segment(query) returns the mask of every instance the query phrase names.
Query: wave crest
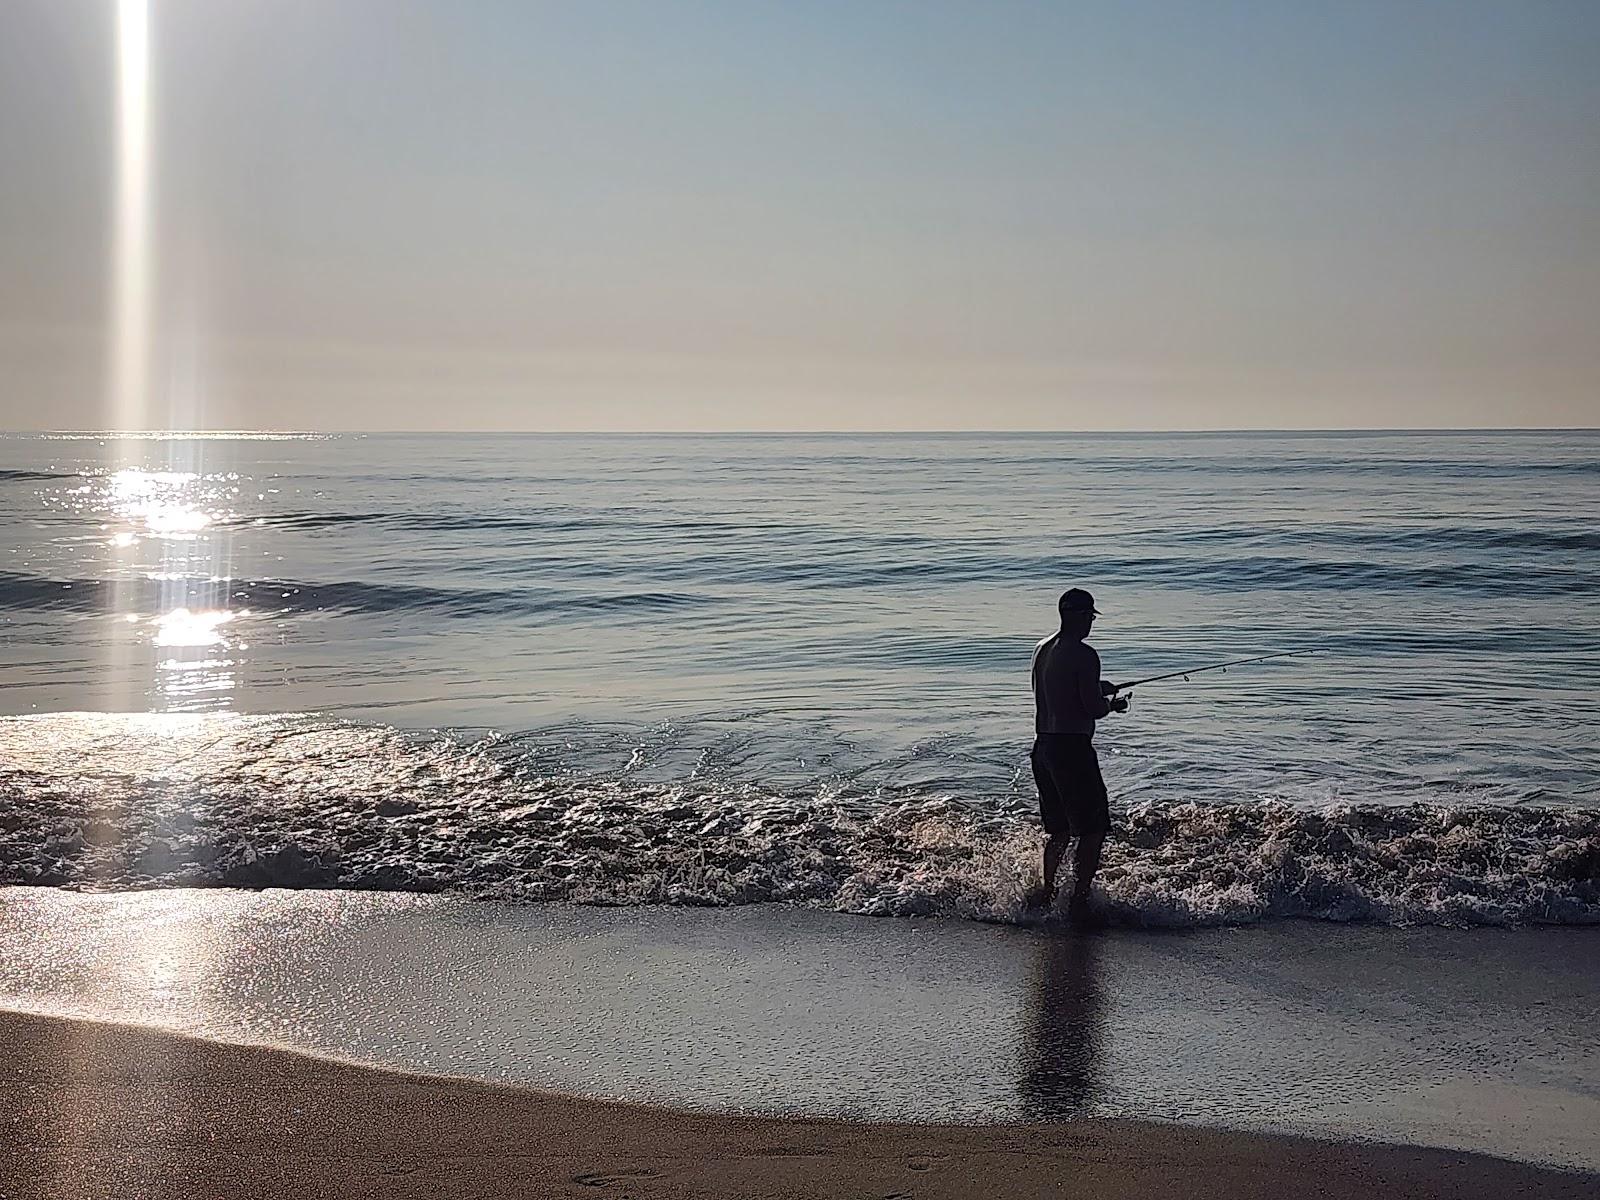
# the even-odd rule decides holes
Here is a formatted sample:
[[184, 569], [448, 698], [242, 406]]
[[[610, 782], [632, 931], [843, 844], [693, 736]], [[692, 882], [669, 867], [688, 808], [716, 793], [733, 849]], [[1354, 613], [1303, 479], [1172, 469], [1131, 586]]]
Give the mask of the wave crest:
[[[270, 753], [239, 775], [173, 772], [134, 783], [120, 772], [69, 780], [54, 772], [12, 768], [0, 776], [0, 883], [112, 889], [159, 886], [219, 886], [449, 891], [498, 899], [613, 905], [794, 903], [858, 914], [1030, 922], [1048, 918], [1024, 900], [1036, 880], [1040, 833], [1023, 802], [970, 805], [943, 797], [882, 798], [875, 806], [741, 788], [641, 785], [624, 777], [588, 780], [523, 774], [472, 752], [365, 745], [392, 735], [345, 730], [342, 739], [266, 786], [254, 767], [273, 768]], [[1271, 801], [1245, 804], [1148, 803], [1118, 816], [1097, 887], [1113, 920], [1126, 926], [1181, 927], [1283, 919], [1472, 925], [1600, 923], [1600, 812], [1559, 808], [1347, 805], [1314, 811]], [[345, 764], [392, 753], [381, 777]]]

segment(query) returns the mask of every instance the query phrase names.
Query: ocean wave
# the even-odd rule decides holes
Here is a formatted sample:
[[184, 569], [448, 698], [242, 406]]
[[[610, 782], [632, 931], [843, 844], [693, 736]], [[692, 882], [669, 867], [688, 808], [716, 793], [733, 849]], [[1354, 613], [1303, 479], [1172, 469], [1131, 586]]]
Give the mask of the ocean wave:
[[[326, 612], [360, 614], [424, 613], [443, 616], [507, 616], [558, 613], [640, 613], [687, 607], [703, 602], [703, 597], [673, 592], [585, 593], [525, 587], [489, 588], [445, 588], [426, 585], [356, 581], [313, 583], [280, 580], [138, 579], [119, 586], [99, 579], [56, 580], [0, 571], [0, 607], [81, 612], [103, 611], [114, 601], [131, 610], [153, 610], [184, 604], [212, 607], [222, 598], [239, 608], [300, 613]], [[192, 597], [184, 594], [185, 585], [192, 589]]]
[[[1363, 478], [1375, 475], [1411, 478], [1460, 479], [1510, 479], [1522, 477], [1587, 477], [1600, 475], [1600, 459], [1546, 459], [1428, 458], [1385, 455], [1358, 457], [1291, 452], [1268, 456], [1245, 454], [1205, 455], [1163, 453], [1159, 455], [1117, 454], [1090, 455], [1082, 442], [1064, 445], [1058, 453], [1021, 454], [1017, 453], [919, 455], [903, 453], [895, 455], [895, 465], [905, 472], [959, 470], [986, 471], [1049, 468], [1078, 475], [1248, 477], [1255, 479], [1294, 478], [1312, 474]], [[878, 467], [883, 459], [873, 454], [828, 453], [814, 458], [818, 464], [830, 467], [840, 464]], [[752, 460], [751, 468], [760, 468], [760, 460]]]
[[[697, 557], [691, 568], [711, 575], [738, 574], [757, 582], [833, 580], [852, 586], [870, 586], [908, 575], [961, 580], [1028, 575], [1057, 566], [1061, 556], [995, 554], [990, 540], [908, 533], [834, 532], [804, 523], [698, 519], [665, 520], [649, 509], [615, 508], [535, 513], [452, 511], [395, 511], [238, 513], [216, 522], [222, 528], [258, 527], [313, 532], [377, 526], [408, 533], [561, 535], [591, 533], [642, 541], [658, 533], [737, 547], [783, 548], [785, 563], [774, 564], [775, 554], [719, 553]], [[1154, 578], [1197, 567], [1215, 577], [1235, 577], [1249, 584], [1258, 565], [1284, 578], [1304, 573], [1301, 586], [1312, 586], [1327, 572], [1356, 568], [1369, 573], [1364, 583], [1404, 587], [1420, 577], [1425, 585], [1474, 587], [1497, 573], [1472, 561], [1399, 567], [1371, 561], [1374, 550], [1454, 556], [1499, 551], [1567, 556], [1600, 550], [1600, 532], [1584, 528], [1476, 525], [1324, 524], [1269, 527], [1258, 525], [1175, 529], [1165, 536], [1175, 553], [1123, 559], [1100, 556], [1084, 560], [1086, 568], [1123, 570]], [[1357, 550], [1366, 556], [1355, 562], [1280, 554], [1311, 547]], [[1230, 558], [1210, 558], [1209, 547], [1247, 547], [1260, 553]], [[1559, 590], [1568, 584], [1565, 557], [1544, 565], [1556, 566], [1548, 581]], [[915, 561], [883, 566], [884, 557], [914, 557]], [[683, 569], [683, 564], [663, 559], [663, 570]], [[871, 559], [871, 567], [852, 566], [850, 559]]]
[[[1347, 590], [1353, 588], [1400, 593], [1422, 588], [1498, 597], [1513, 583], [1522, 596], [1588, 596], [1600, 587], [1600, 573], [1574, 566], [1521, 564], [1513, 576], [1493, 565], [1463, 561], [1403, 565], [1365, 559], [1327, 559], [1293, 555], [1197, 556], [1184, 554], [1118, 557], [1076, 554], [1003, 556], [963, 549], [900, 562], [864, 561], [858, 547], [808, 557], [795, 553], [752, 554], [744, 548], [718, 550], [707, 545], [695, 556], [602, 563], [563, 562], [563, 572], [572, 577], [628, 581], [646, 572], [652, 579], [669, 584], [765, 587], [780, 586], [849, 591], [1071, 578], [1116, 578], [1126, 586], [1143, 585], [1231, 592]], [[344, 597], [359, 591], [375, 604], [383, 594], [383, 584], [281, 584], [268, 580], [239, 583], [244, 588], [290, 587], [339, 598], [321, 607], [349, 607]], [[510, 587], [503, 589], [475, 589], [487, 611], [516, 613], [520, 598], [535, 601], [528, 611], [543, 611], [536, 589]], [[425, 592], [434, 592], [447, 612], [472, 602], [466, 589], [406, 588], [395, 591], [407, 601], [395, 607], [422, 607]]]
[[[947, 796], [887, 795], [868, 803], [709, 783], [641, 784], [623, 773], [590, 778], [527, 769], [486, 747], [362, 726], [284, 728], [243, 721], [140, 774], [117, 757], [75, 752], [52, 766], [17, 755], [0, 773], [0, 883], [100, 889], [190, 886], [379, 889], [454, 893], [511, 901], [599, 904], [737, 905], [782, 902], [859, 914], [1027, 922], [1050, 918], [1028, 906], [1041, 838], [1026, 798], [967, 803]], [[1097, 888], [1114, 922], [1129, 926], [1177, 928], [1283, 919], [1460, 925], [1600, 924], [1600, 811], [1535, 806], [1344, 804], [1316, 809], [1270, 800], [1237, 804], [1149, 803], [1119, 814]]]
[[498, 616], [561, 613], [638, 613], [690, 607], [702, 602], [702, 598], [684, 593], [656, 592], [586, 593], [527, 587], [485, 588], [445, 588], [414, 584], [394, 584], [360, 581], [318, 583], [260, 580], [237, 582], [229, 594], [237, 603], [298, 612], [326, 611], [366, 614], [417, 612], [457, 616]]
[[294, 512], [235, 515], [220, 523], [229, 527], [255, 526], [309, 531], [350, 526], [378, 525], [401, 530], [431, 532], [521, 531], [564, 532], [608, 527], [619, 523], [616, 517], [585, 517], [568, 515], [540, 516], [521, 516], [487, 513], [396, 512], [375, 511], [371, 512]]
[[1358, 548], [1369, 552], [1375, 549], [1396, 549], [1414, 552], [1473, 551], [1493, 550], [1544, 551], [1561, 554], [1600, 550], [1600, 533], [1590, 529], [1572, 530], [1527, 527], [1459, 526], [1438, 524], [1423, 526], [1355, 525], [1293, 526], [1267, 529], [1255, 526], [1183, 531], [1175, 540], [1183, 545], [1319, 545]]
[[103, 581], [88, 579], [60, 580], [13, 572], [0, 572], [0, 609], [44, 609], [68, 612], [94, 611], [101, 608], [109, 601], [111, 585]]
[[1438, 479], [1509, 479], [1525, 477], [1588, 477], [1600, 475], [1600, 459], [1547, 460], [1460, 459], [1381, 456], [1362, 458], [1287, 454], [1275, 457], [1171, 457], [1106, 458], [1081, 462], [1072, 459], [1070, 466], [1103, 473], [1139, 472], [1161, 475], [1247, 476], [1266, 479], [1277, 476], [1298, 477], [1313, 472], [1330, 476], [1366, 477], [1374, 475]]
[[[1114, 577], [1125, 585], [1208, 590], [1215, 593], [1346, 591], [1406, 593], [1418, 588], [1500, 598], [1510, 586], [1522, 597], [1588, 597], [1600, 590], [1600, 573], [1574, 566], [1539, 566], [1524, 562], [1512, 576], [1493, 566], [1468, 561], [1406, 566], [1363, 560], [1344, 561], [1283, 555], [1119, 558], [1061, 555], [1001, 559], [966, 553], [914, 562], [864, 564], [843, 556], [820, 558], [759, 558], [707, 549], [690, 561], [563, 564], [563, 574], [575, 583], [612, 584], [617, 590], [556, 589], [518, 584], [464, 587], [366, 580], [318, 581], [263, 578], [133, 578], [118, 584], [95, 578], [60, 579], [0, 571], [0, 607], [78, 613], [108, 610], [112, 601], [129, 610], [227, 606], [288, 613], [406, 614], [517, 619], [550, 614], [647, 613], [719, 604], [727, 587], [798, 587], [835, 591], [939, 587], [961, 584], [1031, 583], [1040, 579]], [[632, 588], [642, 573], [666, 588]]]
[[11, 482], [38, 481], [67, 479], [79, 477], [76, 472], [65, 472], [50, 470], [20, 469], [0, 469], [0, 484]]
[[[458, 548], [462, 536], [493, 540], [497, 577], [462, 586], [417, 579], [136, 578], [114, 584], [102, 578], [58, 578], [0, 570], [0, 607], [78, 613], [109, 609], [113, 587], [119, 607], [258, 607], [293, 613], [334, 612], [521, 618], [557, 613], [646, 612], [720, 603], [730, 590], [917, 591], [963, 585], [1022, 586], [1053, 579], [1110, 579], [1120, 586], [1236, 594], [1267, 591], [1285, 593], [1359, 590], [1411, 597], [1423, 590], [1502, 599], [1510, 588], [1520, 598], [1588, 598], [1600, 590], [1600, 574], [1588, 562], [1600, 536], [1589, 530], [1451, 525], [1418, 529], [1329, 525], [1305, 531], [1228, 529], [1175, 532], [1143, 553], [1106, 553], [1104, 544], [1066, 542], [1052, 553], [1024, 552], [980, 538], [949, 538], [909, 533], [820, 531], [802, 524], [729, 522], [707, 519], [672, 521], [634, 510], [521, 513], [393, 512], [375, 509], [343, 512], [294, 511], [273, 516], [242, 516], [228, 520], [311, 532], [376, 526], [407, 537], [429, 532], [449, 536], [454, 551], [469, 559], [477, 552]], [[521, 579], [565, 580], [567, 588], [527, 586]], [[595, 553], [594, 539], [603, 538], [610, 553]]]

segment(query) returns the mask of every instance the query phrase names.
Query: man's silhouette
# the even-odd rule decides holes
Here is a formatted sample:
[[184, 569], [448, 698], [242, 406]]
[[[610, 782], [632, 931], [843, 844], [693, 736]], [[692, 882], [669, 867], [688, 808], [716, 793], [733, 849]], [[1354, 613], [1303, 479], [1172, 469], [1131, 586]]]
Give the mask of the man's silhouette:
[[1041, 816], [1048, 836], [1043, 855], [1044, 902], [1054, 902], [1056, 874], [1070, 839], [1077, 838], [1069, 918], [1076, 924], [1093, 923], [1090, 891], [1109, 824], [1108, 797], [1092, 741], [1096, 721], [1114, 711], [1126, 711], [1127, 699], [1111, 698], [1115, 686], [1101, 680], [1098, 654], [1085, 641], [1097, 613], [1090, 592], [1075, 588], [1064, 593], [1059, 600], [1060, 632], [1040, 642], [1033, 654], [1032, 683], [1036, 704], [1036, 738], [1030, 758], [1039, 794]]

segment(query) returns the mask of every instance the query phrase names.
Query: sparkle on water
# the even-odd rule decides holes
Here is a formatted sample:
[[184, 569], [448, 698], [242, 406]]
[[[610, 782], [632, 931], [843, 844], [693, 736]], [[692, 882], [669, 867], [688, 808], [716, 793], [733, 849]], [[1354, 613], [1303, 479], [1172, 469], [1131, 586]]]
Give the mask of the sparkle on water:
[[[156, 631], [154, 645], [169, 647], [191, 647], [212, 646], [224, 644], [221, 627], [232, 621], [237, 614], [226, 610], [192, 611], [180, 606], [155, 618]], [[194, 662], [190, 667], [202, 665]]]
[[[73, 517], [96, 519], [116, 559], [116, 578], [124, 582], [110, 590], [113, 623], [120, 630], [113, 647], [113, 662], [129, 662], [143, 644], [170, 652], [154, 661], [152, 700], [163, 710], [219, 710], [229, 707], [235, 683], [236, 652], [247, 648], [244, 642], [228, 637], [228, 627], [249, 613], [232, 607], [232, 541], [229, 526], [240, 491], [236, 475], [205, 471], [199, 443], [173, 442], [82, 486], [67, 489], [53, 506]], [[127, 582], [138, 578], [157, 585], [155, 606], [138, 598]]]
[[[201, 479], [195, 472], [156, 472], [126, 467], [111, 478], [111, 503], [116, 514], [125, 521], [142, 525], [149, 535], [164, 537], [191, 537], [215, 522], [218, 515], [200, 508], [194, 498], [194, 485]], [[138, 535], [133, 531], [122, 531], [117, 538], [117, 545], [131, 545]]]

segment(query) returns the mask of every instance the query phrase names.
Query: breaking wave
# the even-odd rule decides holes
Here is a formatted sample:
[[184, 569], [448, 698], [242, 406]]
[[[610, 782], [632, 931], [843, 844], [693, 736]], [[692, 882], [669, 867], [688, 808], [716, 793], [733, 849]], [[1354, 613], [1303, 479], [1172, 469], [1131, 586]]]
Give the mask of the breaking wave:
[[[736, 905], [783, 902], [858, 914], [1030, 922], [1049, 918], [1028, 906], [1040, 839], [1028, 797], [965, 800], [940, 795], [795, 795], [700, 780], [645, 784], [623, 772], [586, 776], [506, 757], [489, 744], [403, 734], [383, 727], [312, 723], [286, 732], [280, 723], [241, 719], [165, 749], [158, 767], [137, 768], [125, 729], [100, 745], [56, 737], [52, 749], [10, 754], [0, 776], [0, 882], [91, 889], [214, 886], [445, 891], [499, 900], [614, 905]], [[1343, 804], [1312, 809], [1275, 800], [1232, 804], [1148, 803], [1119, 815], [1098, 886], [1113, 921], [1129, 926], [1188, 927], [1284, 918], [1449, 925], [1600, 924], [1600, 811], [1523, 805]]]

